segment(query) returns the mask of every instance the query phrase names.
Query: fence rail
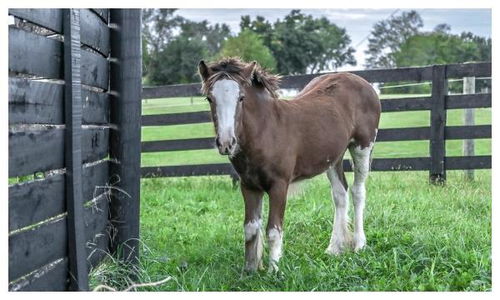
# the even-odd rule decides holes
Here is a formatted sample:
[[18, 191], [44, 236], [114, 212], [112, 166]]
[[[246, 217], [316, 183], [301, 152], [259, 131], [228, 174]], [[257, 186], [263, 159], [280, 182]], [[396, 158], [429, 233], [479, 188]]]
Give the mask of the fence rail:
[[[428, 127], [380, 129], [377, 138], [377, 142], [424, 140], [430, 140], [429, 157], [395, 158], [375, 158], [372, 163], [372, 171], [430, 170], [432, 179], [438, 181], [446, 179], [446, 170], [491, 168], [491, 156], [473, 156], [445, 157], [445, 140], [491, 138], [491, 125], [461, 126], [446, 126], [446, 109], [491, 108], [491, 93], [479, 94], [447, 95], [446, 79], [469, 76], [484, 77], [491, 77], [491, 63], [470, 63], [407, 68], [356, 71], [352, 72], [371, 82], [415, 81], [417, 82], [430, 81], [434, 87], [431, 96], [381, 100], [382, 112], [429, 111], [433, 119]], [[142, 177], [164, 177], [214, 175], [229, 174], [234, 176], [235, 172], [229, 164], [204, 164], [202, 165], [165, 166], [143, 167], [141, 171]], [[142, 142], [142, 153], [168, 151], [209, 149], [215, 146], [214, 138], [193, 138]], [[142, 126], [163, 126], [212, 122], [208, 111], [196, 112], [148, 115], [142, 115]], [[142, 99], [149, 99], [171, 97], [200, 96], [200, 83], [143, 88]], [[318, 74], [310, 75], [286, 76], [282, 79], [281, 88], [292, 88], [301, 89]], [[345, 170], [350, 171], [350, 165], [344, 160]]]

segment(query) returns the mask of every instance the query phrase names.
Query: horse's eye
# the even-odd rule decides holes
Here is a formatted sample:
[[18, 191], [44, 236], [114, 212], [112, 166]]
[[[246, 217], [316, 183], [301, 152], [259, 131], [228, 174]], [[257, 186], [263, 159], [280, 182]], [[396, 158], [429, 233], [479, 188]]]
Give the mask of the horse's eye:
[[244, 96], [240, 96], [239, 99], [240, 102], [243, 101], [245, 97]]
[[210, 97], [206, 97], [206, 100], [210, 103], [212, 103], [212, 99]]

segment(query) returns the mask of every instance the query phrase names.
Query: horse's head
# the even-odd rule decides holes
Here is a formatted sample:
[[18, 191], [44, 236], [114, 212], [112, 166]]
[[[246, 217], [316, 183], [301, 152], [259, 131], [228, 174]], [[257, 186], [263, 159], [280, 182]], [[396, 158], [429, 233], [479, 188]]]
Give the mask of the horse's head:
[[231, 69], [231, 66], [224, 68], [212, 68], [207, 66], [204, 61], [200, 61], [198, 69], [203, 82], [204, 92], [210, 105], [211, 112], [216, 132], [216, 144], [220, 154], [233, 156], [237, 151], [238, 145], [237, 130], [242, 122], [242, 108], [245, 101], [245, 88], [251, 81], [256, 64], [256, 61], [236, 69]]

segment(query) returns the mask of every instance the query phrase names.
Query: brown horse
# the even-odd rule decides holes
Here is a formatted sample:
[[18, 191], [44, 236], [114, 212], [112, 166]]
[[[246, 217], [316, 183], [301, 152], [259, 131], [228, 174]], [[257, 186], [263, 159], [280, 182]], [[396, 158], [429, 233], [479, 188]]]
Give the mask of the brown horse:
[[[288, 188], [291, 183], [326, 172], [331, 183], [332, 195], [336, 208], [332, 235], [326, 253], [336, 255], [352, 246], [356, 252], [365, 246], [366, 240], [363, 228], [363, 213], [365, 202], [365, 181], [369, 172], [370, 156], [376, 137], [381, 108], [378, 96], [370, 84], [360, 77], [349, 73], [328, 74], [320, 76], [311, 81], [294, 99], [289, 101], [279, 100], [277, 95], [279, 78], [266, 72], [254, 62], [247, 64], [235, 58], [227, 58], [208, 65], [201, 61], [199, 65], [199, 72], [203, 81], [202, 91], [207, 96], [216, 132], [216, 144], [221, 154], [227, 155], [240, 177], [240, 185], [245, 204], [244, 232], [245, 236], [245, 269], [251, 271], [262, 268], [262, 258], [263, 246], [261, 213], [263, 193], [267, 192], [270, 200], [267, 233], [269, 248], [269, 270], [277, 270], [282, 251], [283, 221]], [[354, 239], [348, 231], [348, 187], [342, 166], [343, 155], [348, 148], [353, 159], [354, 181], [350, 190], [354, 205]]]

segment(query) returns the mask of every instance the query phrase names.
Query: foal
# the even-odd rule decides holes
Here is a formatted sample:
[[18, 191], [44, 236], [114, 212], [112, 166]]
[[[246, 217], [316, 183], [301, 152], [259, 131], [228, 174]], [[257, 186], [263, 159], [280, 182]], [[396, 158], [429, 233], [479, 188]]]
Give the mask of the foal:
[[[245, 269], [251, 271], [262, 268], [263, 243], [261, 213], [263, 193], [268, 193], [270, 200], [268, 221], [266, 229], [269, 247], [269, 270], [277, 270], [282, 251], [283, 220], [289, 184], [326, 172], [331, 184], [332, 196], [336, 207], [332, 234], [326, 253], [336, 255], [352, 246], [356, 252], [365, 246], [366, 240], [363, 228], [363, 212], [365, 204], [365, 181], [369, 173], [370, 156], [376, 136], [381, 108], [378, 96], [370, 84], [360, 77], [349, 73], [327, 74], [315, 78], [291, 101], [278, 100], [278, 77], [267, 73], [254, 62], [246, 64], [236, 58], [226, 58], [207, 66], [202, 60], [199, 65], [199, 72], [203, 81], [202, 91], [207, 97], [216, 131], [216, 144], [221, 155], [227, 155], [240, 177], [240, 185], [245, 204], [244, 230], [245, 234]], [[353, 159], [354, 181], [350, 191], [354, 204], [354, 240], [348, 231], [348, 188], [342, 165], [343, 155], [348, 148]]]

